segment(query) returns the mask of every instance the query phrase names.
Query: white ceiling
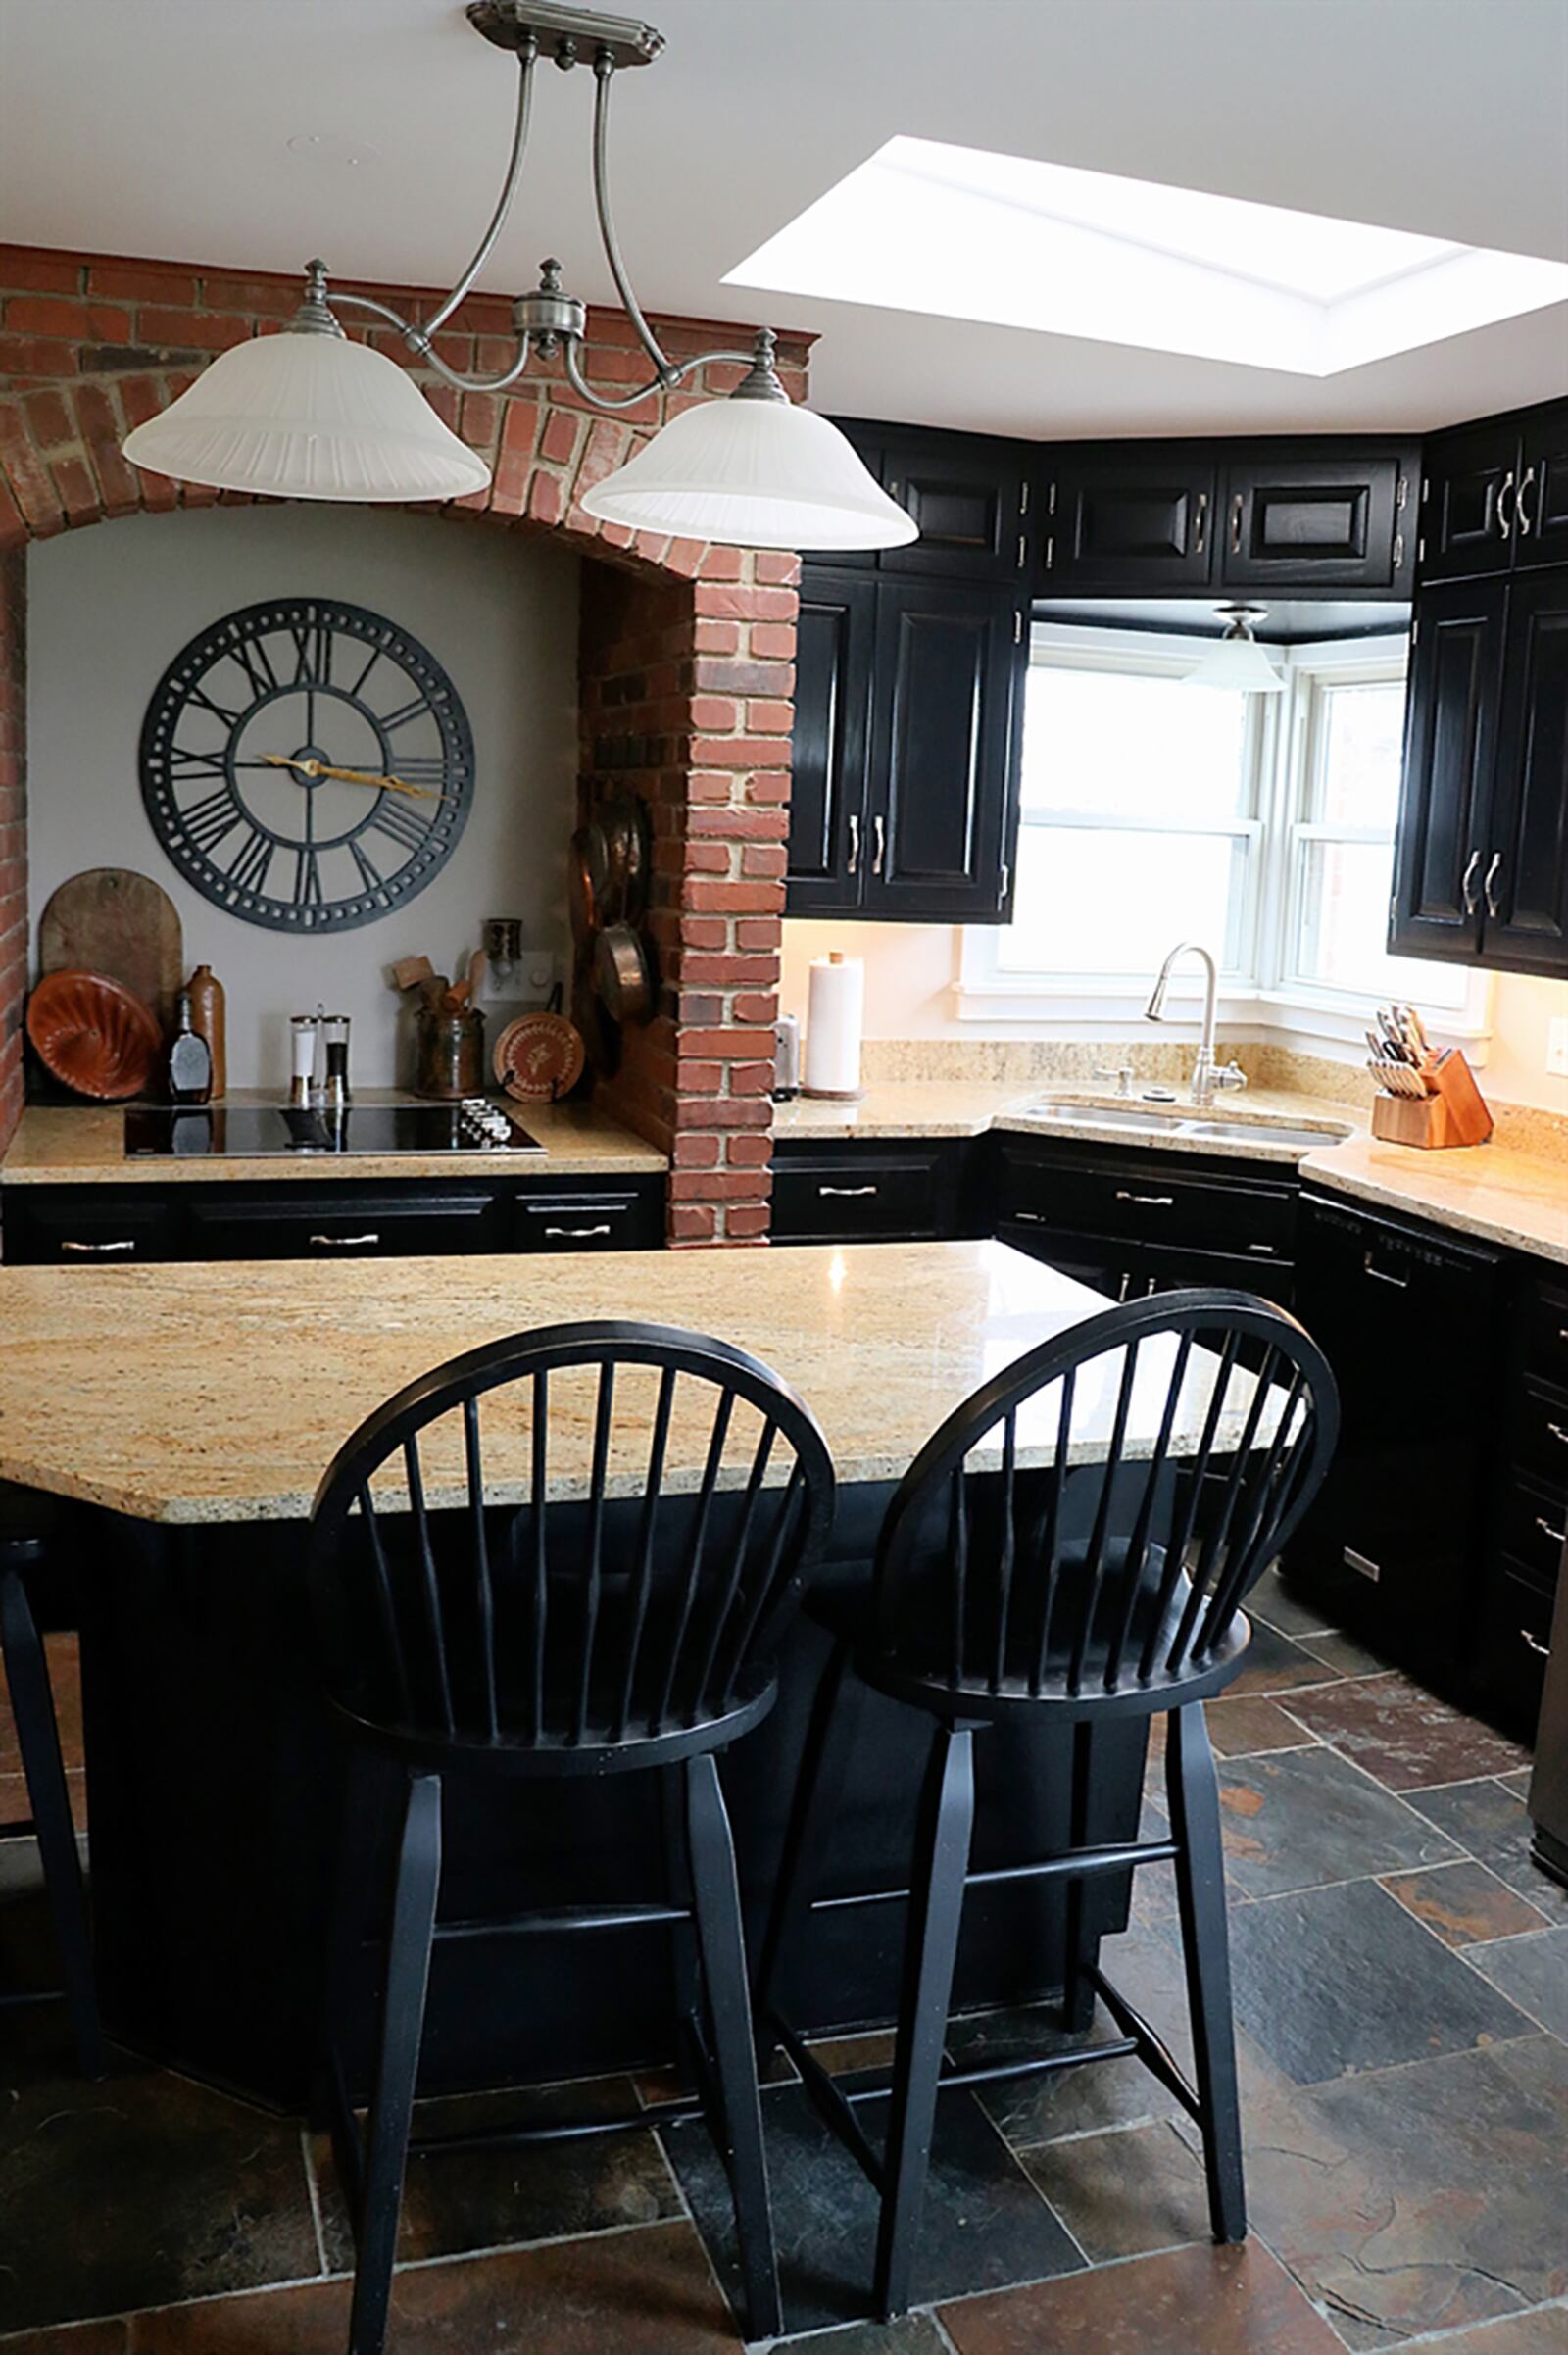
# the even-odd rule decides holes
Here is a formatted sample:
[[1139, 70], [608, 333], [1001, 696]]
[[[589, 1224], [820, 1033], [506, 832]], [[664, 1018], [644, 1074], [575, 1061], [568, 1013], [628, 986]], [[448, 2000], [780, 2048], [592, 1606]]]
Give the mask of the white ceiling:
[[[662, 59], [617, 82], [612, 159], [622, 241], [645, 306], [752, 321], [768, 298], [722, 282], [725, 272], [896, 133], [1118, 172], [1568, 262], [1568, 9], [1561, 0], [646, 0], [669, 44]], [[465, 261], [492, 203], [509, 129], [514, 69], [469, 29], [453, 0], [0, 0], [0, 235], [18, 242], [284, 270], [321, 250], [338, 277], [446, 284]], [[1568, 390], [1568, 304], [1325, 379], [830, 301], [780, 296], [777, 323], [817, 331], [812, 405], [828, 410], [1028, 435], [1421, 428]], [[588, 192], [589, 75], [542, 70], [523, 195], [481, 284], [510, 294], [532, 282], [539, 257], [559, 253], [574, 292], [607, 298]]]

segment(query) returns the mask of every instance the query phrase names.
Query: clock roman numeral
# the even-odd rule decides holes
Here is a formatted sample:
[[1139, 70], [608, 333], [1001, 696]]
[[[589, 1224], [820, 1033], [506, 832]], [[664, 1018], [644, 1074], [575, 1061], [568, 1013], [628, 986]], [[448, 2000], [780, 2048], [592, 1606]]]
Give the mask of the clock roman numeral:
[[265, 890], [266, 878], [277, 846], [274, 839], [252, 826], [245, 842], [227, 869], [228, 878], [239, 890], [261, 892]]
[[319, 906], [323, 903], [318, 851], [314, 845], [303, 845], [297, 853], [294, 897], [295, 903], [302, 908]]
[[368, 821], [368, 829], [382, 833], [409, 850], [418, 850], [424, 846], [428, 832], [428, 820], [422, 815], [388, 798], [384, 798]]
[[383, 876], [358, 838], [350, 838], [348, 846], [356, 862], [364, 885], [367, 890], [374, 891], [382, 884]]
[[230, 648], [232, 658], [244, 671], [252, 689], [253, 699], [257, 700], [275, 691], [279, 684], [277, 673], [261, 638], [242, 639]]
[[189, 692], [187, 700], [191, 705], [199, 707], [213, 715], [230, 732], [239, 724], [242, 714], [218, 702], [202, 688], [192, 687]]
[[195, 850], [206, 857], [243, 820], [243, 812], [230, 787], [226, 783], [187, 806], [179, 814], [179, 827]]
[[421, 693], [388, 714], [378, 715], [378, 723], [382, 730], [389, 734], [407, 725], [422, 714], [433, 712], [433, 708], [428, 697]]
[[313, 685], [330, 685], [333, 643], [332, 633], [324, 624], [315, 623], [290, 625], [290, 634], [296, 650], [296, 665], [292, 684], [297, 688]]
[[435, 789], [444, 786], [446, 774], [446, 760], [441, 755], [418, 755], [398, 757], [395, 772], [404, 783], [415, 784]]
[[220, 754], [194, 750], [174, 745], [168, 756], [169, 774], [172, 782], [188, 782], [204, 776], [223, 777], [226, 773], [224, 761]]

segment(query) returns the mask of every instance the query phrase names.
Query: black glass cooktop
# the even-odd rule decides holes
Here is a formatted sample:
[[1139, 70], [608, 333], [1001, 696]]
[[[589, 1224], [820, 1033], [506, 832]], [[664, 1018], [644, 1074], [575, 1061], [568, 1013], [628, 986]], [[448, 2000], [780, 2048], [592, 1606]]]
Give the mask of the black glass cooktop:
[[408, 1105], [354, 1104], [338, 1112], [278, 1106], [135, 1107], [125, 1112], [124, 1150], [126, 1156], [265, 1157], [426, 1154], [489, 1151], [541, 1153], [539, 1142], [497, 1106], [475, 1101], [464, 1104]]

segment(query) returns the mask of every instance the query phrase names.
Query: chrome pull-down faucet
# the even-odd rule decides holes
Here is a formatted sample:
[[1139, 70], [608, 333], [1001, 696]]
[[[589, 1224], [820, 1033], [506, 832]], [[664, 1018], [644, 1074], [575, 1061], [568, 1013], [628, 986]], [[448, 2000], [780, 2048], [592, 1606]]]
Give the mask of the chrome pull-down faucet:
[[1202, 960], [1205, 976], [1201, 1034], [1191, 1084], [1191, 1102], [1197, 1106], [1211, 1106], [1216, 1089], [1238, 1089], [1247, 1086], [1247, 1077], [1233, 1059], [1222, 1067], [1215, 1062], [1217, 973], [1214, 957], [1201, 944], [1181, 940], [1169, 951], [1156, 977], [1146, 1010], [1146, 1019], [1156, 1022], [1164, 1020], [1164, 1003], [1172, 968], [1182, 956], [1191, 953]]

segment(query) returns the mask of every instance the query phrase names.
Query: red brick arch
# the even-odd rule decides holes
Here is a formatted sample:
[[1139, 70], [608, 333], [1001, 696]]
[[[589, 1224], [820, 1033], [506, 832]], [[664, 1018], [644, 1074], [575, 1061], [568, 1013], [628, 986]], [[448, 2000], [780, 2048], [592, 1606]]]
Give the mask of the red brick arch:
[[[650, 802], [657, 847], [649, 924], [662, 983], [655, 1018], [627, 1034], [620, 1072], [599, 1085], [602, 1101], [672, 1158], [669, 1237], [676, 1242], [762, 1240], [768, 1228], [771, 1077], [787, 816], [798, 560], [602, 526], [582, 512], [581, 497], [669, 414], [728, 387], [738, 370], [715, 363], [678, 392], [653, 394], [615, 419], [587, 410], [556, 368], [504, 394], [459, 394], [435, 378], [425, 388], [443, 418], [492, 466], [487, 491], [423, 512], [556, 536], [595, 561], [583, 566], [580, 775], [629, 785]], [[0, 1147], [22, 1110], [21, 1028], [27, 979], [25, 831], [25, 546], [34, 539], [137, 513], [250, 501], [139, 472], [122, 457], [123, 434], [176, 398], [217, 351], [278, 327], [298, 299], [298, 280], [36, 249], [0, 247]], [[444, 359], [466, 372], [490, 372], [508, 364], [510, 304], [479, 295], [466, 302], [437, 341]], [[617, 389], [647, 375], [627, 320], [617, 313], [590, 319], [593, 378]], [[661, 333], [674, 358], [736, 339], [735, 328], [662, 319]], [[792, 393], [804, 392], [805, 345], [785, 344], [780, 367]], [[377, 290], [416, 316], [435, 298], [422, 289]]]

